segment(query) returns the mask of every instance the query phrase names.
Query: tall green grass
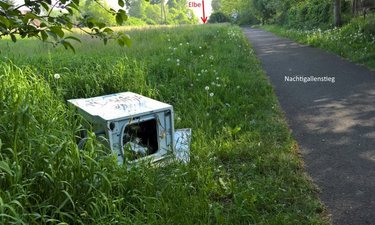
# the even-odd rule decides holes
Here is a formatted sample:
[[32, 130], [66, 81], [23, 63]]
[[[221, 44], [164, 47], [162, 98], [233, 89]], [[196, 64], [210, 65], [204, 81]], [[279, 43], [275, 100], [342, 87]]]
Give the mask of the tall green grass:
[[[251, 47], [239, 28], [226, 25], [207, 26], [188, 26], [172, 28], [158, 28], [128, 31], [133, 40], [133, 47], [124, 49], [112, 44], [104, 47], [100, 41], [84, 36], [82, 45], [76, 45], [76, 55], [61, 48], [54, 48], [34, 40], [26, 40], [13, 44], [7, 41], [1, 41], [0, 94], [0, 224], [327, 224], [321, 215], [323, 208], [316, 196], [316, 191], [305, 175], [296, 151], [296, 145], [284, 121], [271, 86], [265, 77]], [[133, 91], [172, 104], [175, 110], [175, 128], [191, 127], [193, 131], [191, 150], [191, 161], [188, 165], [175, 163], [159, 168], [142, 165], [129, 171], [119, 166], [106, 147], [101, 145], [92, 132], [82, 152], [76, 147], [76, 137], [82, 129], [83, 119], [67, 106], [66, 99], [88, 97], [124, 91]]]

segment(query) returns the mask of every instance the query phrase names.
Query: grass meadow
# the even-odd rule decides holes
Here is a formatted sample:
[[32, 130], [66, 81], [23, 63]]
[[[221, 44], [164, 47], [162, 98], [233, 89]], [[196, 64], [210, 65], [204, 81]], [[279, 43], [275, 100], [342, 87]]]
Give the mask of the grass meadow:
[[[272, 88], [241, 29], [230, 25], [204, 25], [200, 26], [160, 27], [127, 30], [133, 41], [131, 48], [122, 48], [111, 42], [105, 47], [100, 40], [82, 36], [82, 44], [75, 44], [76, 54], [61, 47], [56, 48], [36, 40], [20, 40], [16, 44], [3, 39], [0, 43], [0, 224], [265, 224], [327, 224], [324, 214], [324, 208], [317, 197], [317, 191], [305, 174], [298, 153], [298, 148], [289, 131]], [[67, 105], [66, 99], [97, 96], [126, 91], [131, 91], [174, 105], [176, 128], [193, 128], [190, 164], [173, 163], [164, 167], [153, 167], [145, 165], [128, 170], [116, 164], [116, 160], [91, 132], [82, 152], [77, 148], [76, 137], [83, 128], [84, 120]]]

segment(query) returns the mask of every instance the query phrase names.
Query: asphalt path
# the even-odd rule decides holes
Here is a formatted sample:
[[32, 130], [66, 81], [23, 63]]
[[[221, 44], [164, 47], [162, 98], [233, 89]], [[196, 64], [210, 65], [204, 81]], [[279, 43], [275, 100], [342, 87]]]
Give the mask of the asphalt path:
[[[290, 40], [278, 37], [268, 32], [259, 29], [243, 28], [244, 32], [253, 46], [258, 57], [273, 86], [292, 132], [300, 147], [306, 170], [320, 190], [320, 197], [326, 206], [334, 225], [375, 225], [375, 73], [364, 67], [348, 61], [325, 51], [299, 44]], [[319, 82], [299, 82], [298, 79], [306, 81], [316, 79], [327, 80]]]

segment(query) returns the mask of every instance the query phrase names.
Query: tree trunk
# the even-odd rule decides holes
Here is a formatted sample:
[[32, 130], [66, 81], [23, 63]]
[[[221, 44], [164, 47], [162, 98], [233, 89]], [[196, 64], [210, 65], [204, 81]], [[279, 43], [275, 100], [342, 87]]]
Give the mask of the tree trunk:
[[355, 17], [357, 14], [357, 10], [358, 0], [352, 0], [352, 13]]
[[341, 0], [335, 0], [334, 5], [334, 25], [337, 27], [341, 25]]

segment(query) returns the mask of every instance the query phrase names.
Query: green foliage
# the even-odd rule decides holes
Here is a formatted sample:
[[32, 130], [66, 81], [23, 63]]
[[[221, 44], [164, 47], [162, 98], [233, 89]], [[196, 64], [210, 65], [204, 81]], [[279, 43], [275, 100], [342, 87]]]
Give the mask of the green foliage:
[[221, 12], [215, 12], [211, 14], [208, 20], [209, 23], [221, 23], [230, 22], [229, 18], [223, 13]]
[[307, 1], [302, 1], [292, 6], [288, 12], [287, 23], [289, 27], [306, 29], [310, 29], [318, 27], [327, 27], [331, 26], [332, 20], [332, 13], [333, 1], [329, 0], [305, 0]]
[[[53, 2], [50, 0], [44, 0], [40, 1], [25, 1], [19, 5], [12, 1], [0, 1], [0, 37], [9, 36], [14, 43], [20, 38], [37, 38], [45, 42], [53, 43], [54, 45], [61, 44], [66, 48], [74, 49], [69, 39], [66, 34], [72, 31], [73, 27], [86, 27], [89, 29], [81, 29], [92, 36], [102, 38], [106, 44], [109, 39], [121, 39], [123, 35], [114, 33], [111, 29], [107, 27], [108, 18], [104, 19], [103, 15], [100, 11], [99, 20], [96, 17], [98, 13], [97, 6], [87, 6], [86, 9], [96, 13], [87, 13], [82, 17], [76, 15], [82, 15], [79, 8], [80, 0], [74, 0], [70, 1], [62, 0]], [[116, 18], [117, 25], [121, 25], [127, 18], [125, 11], [121, 9], [117, 11], [112, 9], [106, 11]], [[105, 4], [98, 1], [94, 2], [100, 7], [105, 8]], [[119, 5], [124, 5], [124, 0], [118, 0]], [[19, 11], [24, 8], [29, 9], [24, 11]]]
[[[231, 22], [234, 23], [241, 25], [258, 24], [259, 22], [260, 21], [256, 18], [254, 8], [252, 5], [252, 1], [236, 0], [232, 1], [225, 1], [221, 2], [221, 4], [220, 11], [221, 11], [229, 18], [230, 18]], [[235, 20], [233, 17], [234, 13], [235, 15], [236, 13], [237, 17]]]
[[[87, 17], [96, 18], [97, 22], [106, 24], [108, 26], [114, 26], [117, 24], [115, 18], [112, 14], [108, 12], [110, 9], [108, 5], [105, 1], [100, 2], [100, 5], [98, 4], [93, 0], [86, 0], [81, 3], [80, 8], [81, 13], [83, 17]], [[119, 23], [122, 24], [122, 23], [123, 22]]]
[[212, 0], [211, 2], [212, 10], [215, 12], [219, 11], [221, 7], [221, 0]]
[[129, 17], [129, 18], [125, 23], [124, 25], [127, 26], [144, 26], [148, 24], [144, 21], [138, 18], [134, 17]]
[[252, 0], [252, 2], [255, 12], [255, 16], [257, 16], [258, 20], [259, 20], [264, 24], [269, 22], [271, 18], [273, 18], [276, 14], [277, 5], [277, 1], [275, 0]]
[[375, 23], [375, 15], [365, 20], [360, 17], [354, 19], [349, 23], [340, 28], [336, 28], [324, 30], [319, 29], [307, 30], [302, 30], [288, 29], [272, 26], [266, 26], [265, 28], [280, 35], [285, 36], [310, 45], [325, 49], [356, 62], [364, 64], [369, 67], [375, 69], [375, 31], [374, 27]]
[[[163, 24], [194, 24], [198, 22], [197, 18], [194, 16], [192, 11], [186, 7], [186, 0], [171, 0], [166, 3], [166, 7], [162, 9], [161, 4], [165, 1], [158, 0], [160, 1], [152, 1], [148, 3], [143, 0], [130, 0], [129, 15], [142, 20], [146, 23], [150, 25]], [[166, 18], [164, 18], [164, 11], [166, 15]]]
[[[284, 121], [271, 85], [262, 71], [261, 66], [247, 40], [239, 28], [226, 25], [207, 25], [203, 26], [186, 26], [175, 28], [155, 28], [126, 30], [134, 41], [132, 48], [124, 49], [111, 42], [105, 47], [97, 40], [85, 35], [81, 36], [82, 44], [75, 46], [77, 54], [33, 40], [23, 40], [15, 45], [9, 40], [1, 40], [0, 77], [0, 224], [209, 224], [327, 224], [320, 217], [322, 207], [316, 196], [316, 191], [305, 176], [297, 154], [296, 146]], [[163, 167], [152, 167], [141, 165], [129, 171], [125, 168], [119, 167], [107, 148], [91, 132], [82, 152], [77, 148], [75, 136], [80, 132], [85, 121], [67, 106], [66, 100], [71, 98], [90, 97], [124, 91], [133, 91], [172, 104], [175, 111], [175, 128], [191, 127], [193, 131], [191, 150], [191, 162], [187, 165], [176, 163]]]

